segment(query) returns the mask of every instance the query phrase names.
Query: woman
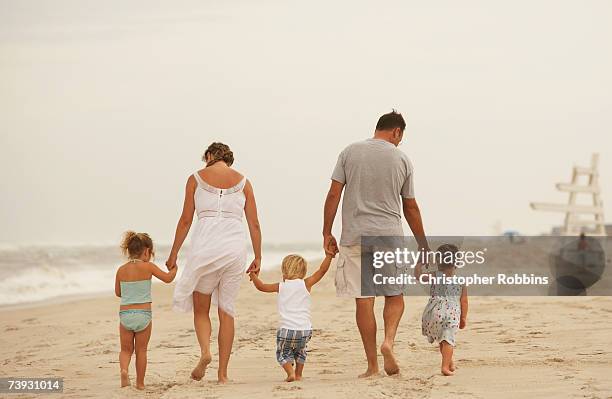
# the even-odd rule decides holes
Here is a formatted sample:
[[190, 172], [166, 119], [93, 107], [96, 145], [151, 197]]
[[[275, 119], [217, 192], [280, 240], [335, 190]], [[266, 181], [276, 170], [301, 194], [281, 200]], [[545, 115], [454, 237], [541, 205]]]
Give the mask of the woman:
[[212, 143], [203, 155], [206, 167], [188, 178], [183, 210], [177, 226], [174, 242], [166, 265], [171, 269], [176, 263], [178, 253], [190, 229], [195, 211], [198, 219], [192, 236], [190, 249], [186, 264], [174, 292], [174, 309], [187, 312], [193, 309], [195, 330], [201, 350], [201, 358], [191, 374], [194, 380], [202, 379], [211, 360], [210, 344], [211, 324], [209, 313], [211, 302], [218, 306], [219, 326], [218, 340], [219, 350], [218, 382], [223, 383], [228, 381], [227, 370], [234, 337], [234, 304], [245, 269], [247, 246], [242, 217], [245, 213], [252, 243], [254, 258], [247, 271], [259, 273], [261, 257], [261, 234], [253, 190], [249, 180], [232, 168], [233, 154], [227, 145], [220, 143]]

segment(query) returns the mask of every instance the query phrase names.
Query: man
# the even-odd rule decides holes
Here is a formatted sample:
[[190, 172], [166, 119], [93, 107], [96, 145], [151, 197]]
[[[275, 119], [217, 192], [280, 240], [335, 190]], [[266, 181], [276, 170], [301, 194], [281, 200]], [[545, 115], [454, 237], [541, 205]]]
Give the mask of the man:
[[[401, 114], [394, 111], [381, 116], [377, 123], [373, 138], [351, 144], [341, 152], [332, 175], [332, 182], [325, 202], [323, 231], [324, 248], [327, 253], [339, 252], [336, 276], [336, 295], [356, 298], [356, 320], [368, 362], [367, 371], [358, 377], [368, 377], [379, 373], [377, 354], [376, 333], [377, 329], [374, 311], [375, 296], [361, 296], [361, 236], [402, 236], [401, 215], [402, 211], [421, 249], [428, 250], [420, 213], [414, 194], [413, 169], [408, 157], [397, 147], [402, 140], [406, 124]], [[388, 375], [399, 374], [399, 366], [394, 355], [394, 342], [398, 326], [404, 310], [402, 289], [386, 293], [383, 313], [385, 337], [380, 349], [384, 359], [384, 370]], [[344, 194], [342, 210], [342, 233], [339, 247], [332, 233], [332, 227], [343, 190]]]

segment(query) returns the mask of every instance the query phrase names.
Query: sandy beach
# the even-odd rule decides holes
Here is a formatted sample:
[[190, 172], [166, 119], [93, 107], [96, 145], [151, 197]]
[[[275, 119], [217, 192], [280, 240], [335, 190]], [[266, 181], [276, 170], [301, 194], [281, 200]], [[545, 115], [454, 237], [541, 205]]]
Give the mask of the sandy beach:
[[[572, 1], [302, 1], [152, 1], [0, 0], [0, 313], [0, 399], [82, 398], [273, 399], [499, 399], [612, 399], [612, 0]], [[192, 314], [173, 311], [173, 295], [184, 309], [191, 308], [193, 291], [210, 292], [217, 287], [227, 315], [235, 314], [235, 335], [228, 367], [230, 318], [222, 314], [222, 362], [219, 358], [217, 307], [210, 308], [212, 362], [201, 382], [190, 378], [193, 368], [208, 361], [208, 318], [198, 316], [199, 346]], [[114, 290], [124, 295], [122, 357], [123, 380], [133, 330], [145, 331], [134, 345], [142, 355], [149, 322], [148, 303], [152, 288], [152, 325], [144, 390], [136, 389], [136, 355], [132, 355], [129, 372], [132, 385], [121, 389], [119, 299]], [[388, 351], [383, 316], [385, 297], [376, 299], [377, 328], [373, 328], [370, 300], [357, 302], [368, 359], [357, 327], [355, 296], [388, 295], [386, 336], [394, 334], [401, 311], [400, 292], [408, 294], [393, 349], [401, 372], [386, 376], [380, 347], [383, 342], [388, 371], [396, 371]], [[278, 294], [286, 336], [279, 334], [280, 360], [303, 357], [304, 330], [313, 325], [304, 372], [284, 371], [277, 361]], [[26, 379], [63, 380], [62, 393], [5, 393], [10, 380], [28, 384]], [[295, 257], [284, 263], [287, 284], [256, 289], [243, 270], [259, 270], [265, 284], [282, 281], [281, 266], [288, 254], [299, 254], [308, 264]], [[422, 316], [431, 296], [424, 329], [441, 342], [431, 344], [422, 333]], [[336, 257], [313, 278], [295, 282], [314, 273], [327, 253]], [[380, 373], [359, 379], [377, 359]], [[468, 296], [467, 328], [455, 331], [464, 321]]]
[[[360, 380], [355, 377], [365, 368], [364, 356], [354, 321], [353, 301], [334, 297], [333, 266], [329, 274], [313, 291], [313, 320], [315, 328], [303, 382], [283, 383], [283, 373], [275, 361], [276, 295], [257, 292], [245, 277], [237, 306], [236, 336], [230, 368], [232, 383], [223, 386], [216, 384], [216, 358], [202, 382], [190, 381], [189, 374], [197, 359], [198, 349], [190, 315], [171, 311], [172, 285], [154, 284], [154, 319], [145, 392], [119, 387], [118, 366], [117, 298], [109, 295], [60, 303], [0, 310], [1, 337], [0, 341], [2, 374], [6, 376], [56, 376], [65, 378], [63, 397], [83, 398], [88, 397], [215, 398], [219, 397], [284, 398], [324, 398], [453, 397], [492, 398], [537, 396], [554, 398], [565, 397], [612, 398], [612, 380], [608, 377], [612, 366], [612, 352], [607, 345], [612, 313], [612, 298], [592, 297], [539, 298], [533, 297], [472, 297], [467, 329], [459, 332], [455, 357], [458, 369], [454, 378], [439, 375], [439, 355], [435, 346], [427, 343], [420, 330], [420, 319], [426, 297], [406, 297], [406, 312], [401, 324], [396, 349], [402, 368], [401, 375]], [[277, 273], [267, 272], [263, 276], [268, 282], [277, 279]], [[9, 397], [35, 397], [35, 395], [12, 395]], [[379, 321], [379, 341], [383, 333]], [[216, 329], [216, 315], [212, 318]], [[213, 349], [216, 357], [216, 340]]]

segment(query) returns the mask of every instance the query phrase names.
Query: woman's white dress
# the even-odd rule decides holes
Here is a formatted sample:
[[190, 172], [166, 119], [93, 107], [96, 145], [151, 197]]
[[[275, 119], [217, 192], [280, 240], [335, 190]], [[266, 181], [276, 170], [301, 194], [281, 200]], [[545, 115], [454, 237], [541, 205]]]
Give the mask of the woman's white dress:
[[245, 197], [243, 190], [246, 182], [246, 177], [234, 187], [222, 189], [207, 184], [197, 172], [193, 174], [198, 184], [194, 196], [197, 221], [192, 232], [191, 243], [186, 264], [174, 290], [174, 309], [186, 312], [193, 310], [193, 291], [212, 295], [212, 303], [230, 315], [234, 316], [234, 303], [238, 293], [240, 284], [246, 269], [247, 241], [243, 220]]

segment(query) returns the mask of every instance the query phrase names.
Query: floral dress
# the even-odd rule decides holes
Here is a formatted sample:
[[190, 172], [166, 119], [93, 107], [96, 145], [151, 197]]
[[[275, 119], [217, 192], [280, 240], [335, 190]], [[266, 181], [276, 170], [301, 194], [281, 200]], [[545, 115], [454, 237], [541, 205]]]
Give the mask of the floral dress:
[[[458, 284], [437, 284], [432, 280], [430, 287], [430, 298], [424, 310], [422, 318], [422, 334], [427, 337], [430, 343], [446, 341], [451, 345], [455, 347], [455, 335], [458, 329], [461, 315], [460, 299], [462, 292], [463, 286]], [[439, 277], [444, 276], [443, 272], [437, 271], [432, 276]]]

